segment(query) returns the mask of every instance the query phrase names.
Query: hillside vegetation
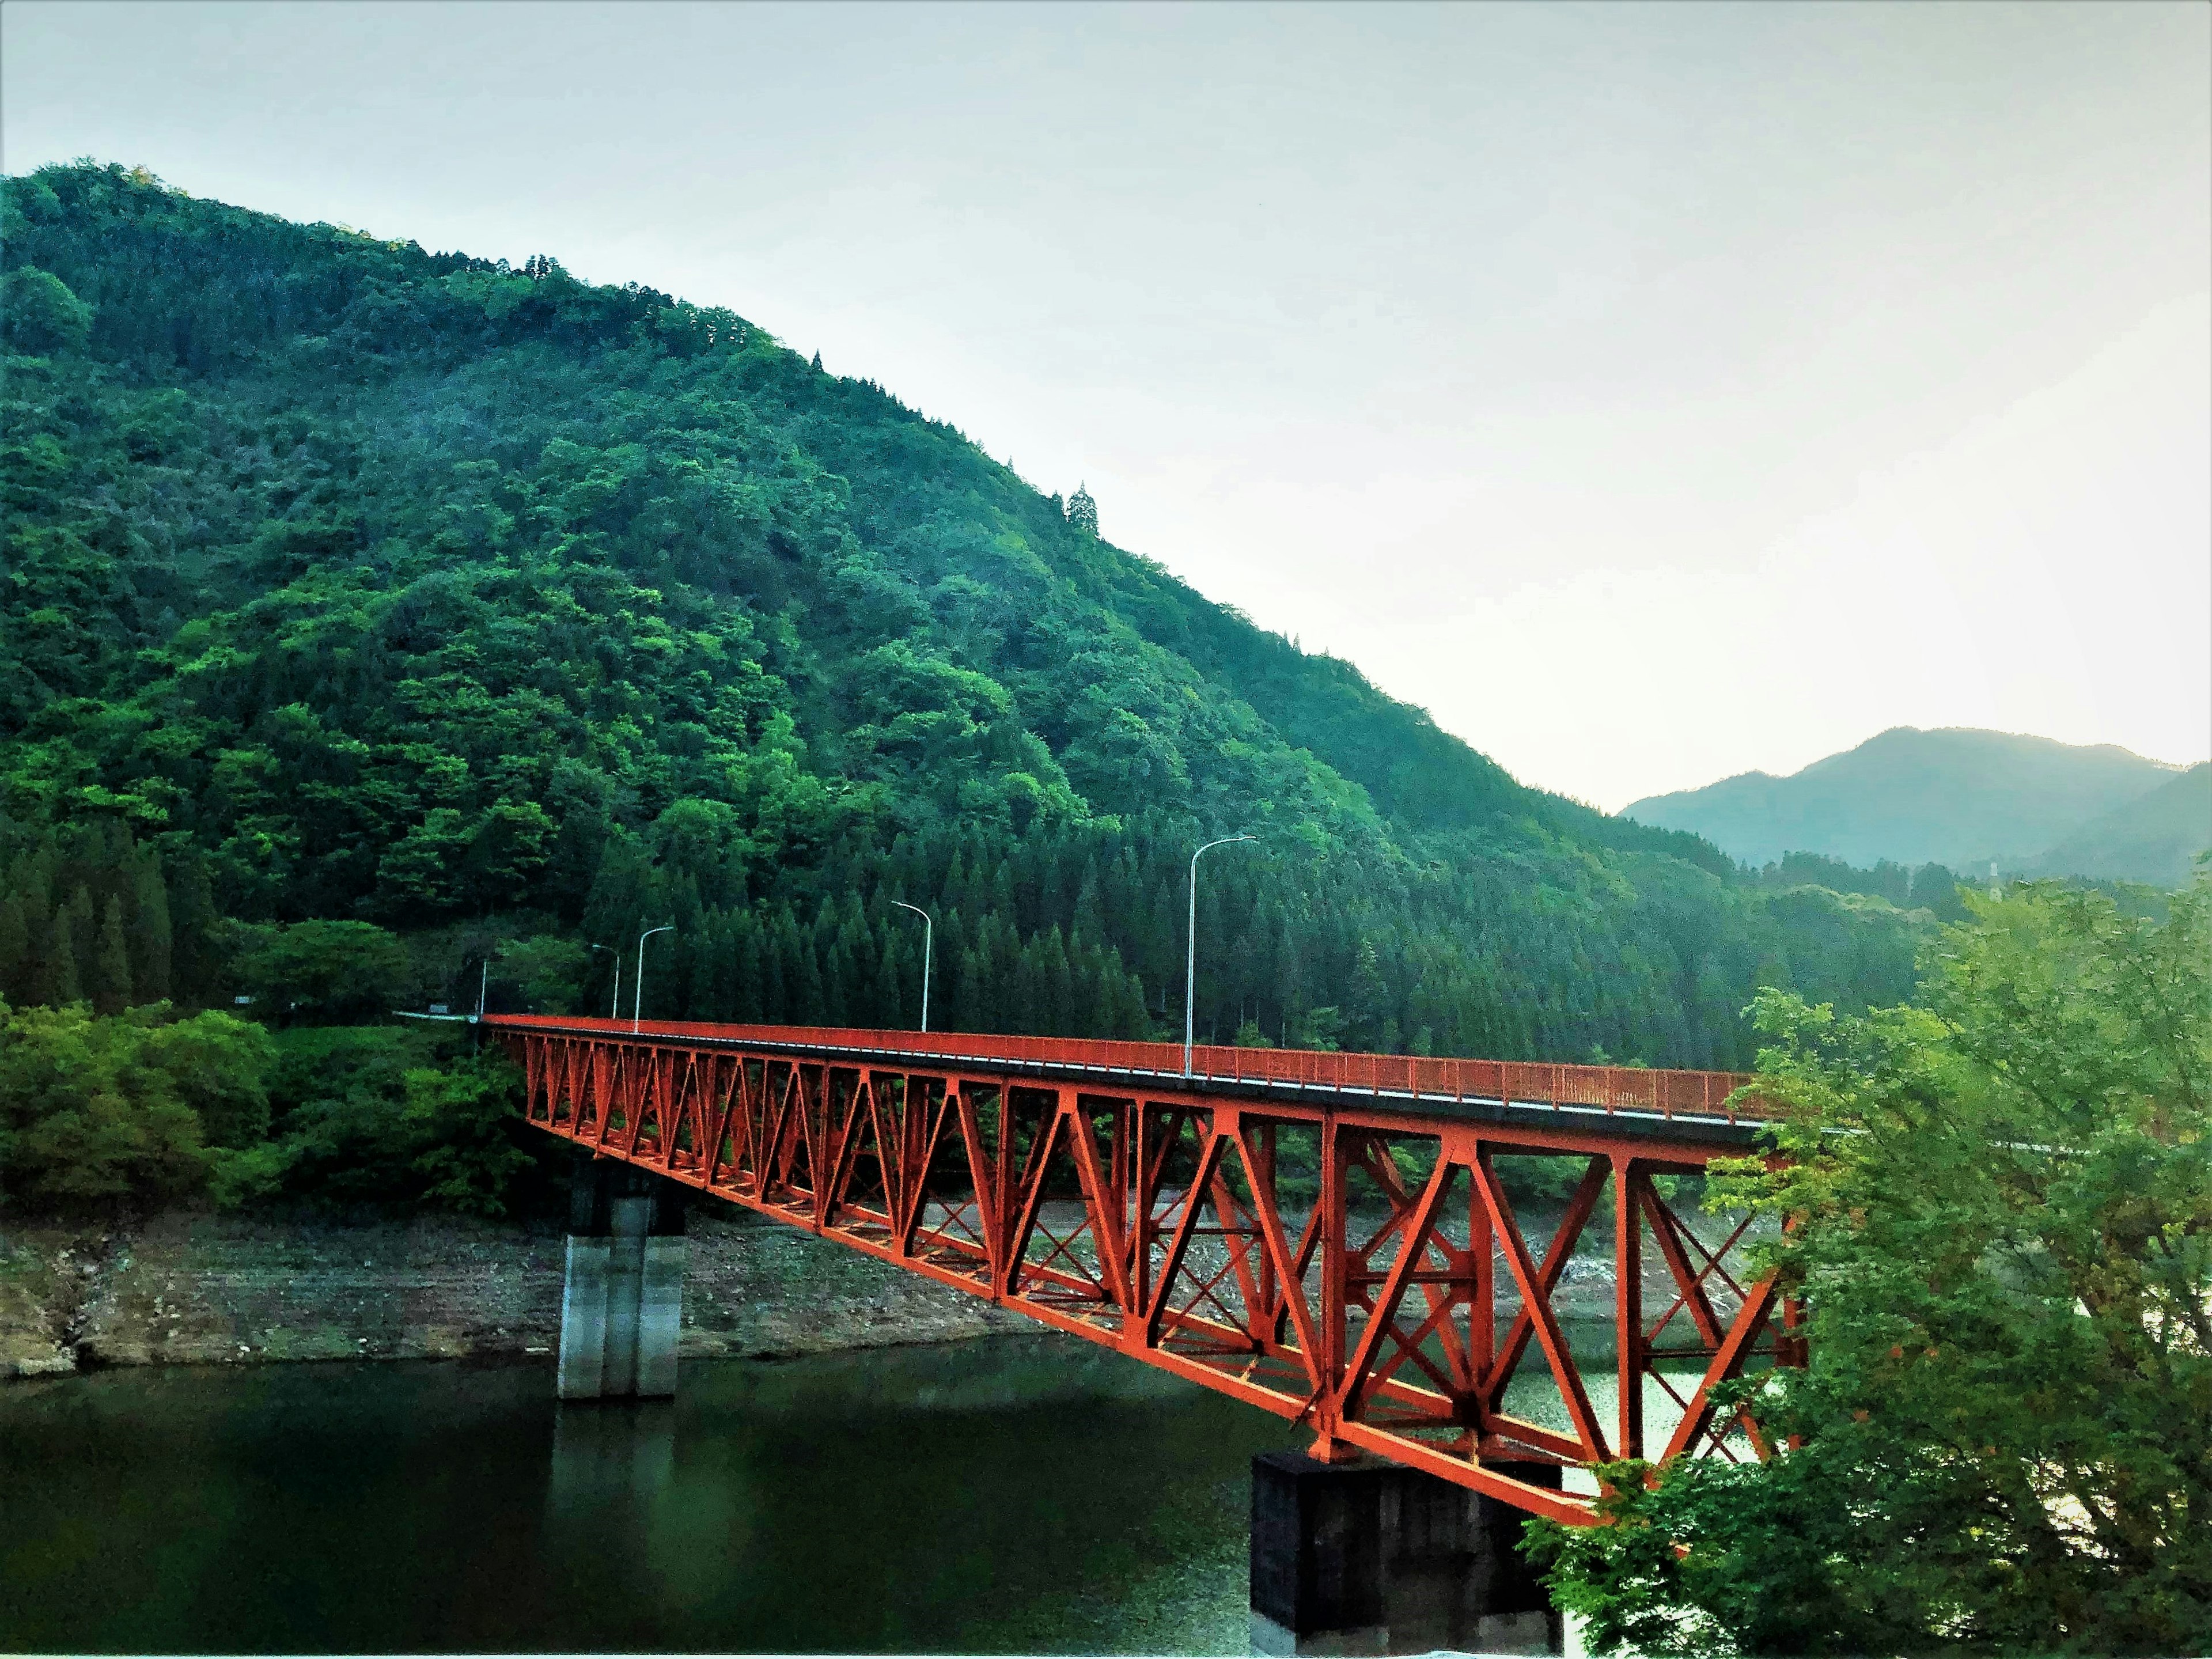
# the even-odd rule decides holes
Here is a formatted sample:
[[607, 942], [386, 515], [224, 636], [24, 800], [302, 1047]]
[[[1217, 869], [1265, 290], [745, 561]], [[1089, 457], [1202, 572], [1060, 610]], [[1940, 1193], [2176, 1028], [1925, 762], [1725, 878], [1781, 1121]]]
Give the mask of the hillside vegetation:
[[2197, 855], [2212, 847], [2212, 763], [2200, 763], [2141, 797], [2081, 826], [2029, 865], [2031, 873], [2056, 876], [2087, 875], [2148, 883], [2168, 889], [2180, 887], [2190, 878]]
[[665, 921], [647, 968], [647, 1014], [910, 1024], [918, 1015], [922, 933], [898, 898], [935, 914], [934, 1024], [971, 1029], [1138, 1036], [1179, 1024], [1186, 861], [1197, 836], [1249, 829], [1263, 839], [1210, 855], [1200, 911], [1200, 1031], [1225, 1039], [1726, 1066], [1752, 1057], [1741, 1012], [1764, 983], [1856, 1008], [1902, 998], [1924, 916], [1873, 896], [1744, 880], [1712, 846], [1531, 790], [1338, 660], [1307, 654], [1097, 535], [946, 425], [789, 350], [751, 321], [642, 289], [586, 286], [548, 258], [506, 265], [191, 199], [144, 174], [83, 163], [6, 181], [5, 606], [0, 619], [0, 993], [14, 1004], [232, 1003], [278, 1024], [368, 1018], [397, 1003], [473, 1000], [485, 957], [493, 1006], [604, 1007], [616, 946]]
[[[2042, 868], [2045, 851], [2096, 818], [2124, 811], [2175, 778], [2176, 769], [2113, 745], [2069, 745], [2043, 738], [1966, 728], [1928, 730], [1899, 726], [1784, 778], [1754, 771], [1690, 791], [1640, 799], [1624, 810], [1636, 822], [1701, 836], [1738, 860], [1761, 866], [1796, 852], [1815, 854], [1856, 866], [1936, 864], [1973, 872], [1996, 860], [2007, 871]], [[2075, 864], [2056, 872], [2142, 879], [2136, 869]]]

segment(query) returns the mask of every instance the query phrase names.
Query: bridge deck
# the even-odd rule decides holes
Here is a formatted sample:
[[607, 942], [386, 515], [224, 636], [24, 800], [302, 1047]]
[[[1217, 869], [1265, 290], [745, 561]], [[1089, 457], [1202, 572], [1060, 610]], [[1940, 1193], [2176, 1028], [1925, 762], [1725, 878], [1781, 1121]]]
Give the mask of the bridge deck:
[[[1588, 1519], [1588, 1500], [1524, 1479], [1526, 1465], [1645, 1455], [1646, 1415], [1667, 1455], [1764, 1455], [1764, 1439], [1748, 1415], [1717, 1421], [1709, 1390], [1753, 1362], [1787, 1363], [1794, 1350], [1772, 1283], [1742, 1271], [1743, 1224], [1722, 1237], [1672, 1209], [1662, 1179], [1746, 1151], [1770, 1110], [1734, 1074], [1209, 1047], [1195, 1049], [1188, 1076], [1177, 1045], [872, 1030], [492, 1015], [484, 1023], [524, 1063], [529, 1121], [542, 1129], [971, 1292], [1311, 1426], [1319, 1455], [1376, 1454], [1567, 1521]], [[1611, 1193], [1612, 1318], [1602, 1333], [1553, 1306], [1579, 1240]], [[1496, 1158], [1566, 1158], [1570, 1193], [1547, 1241], [1524, 1238]], [[1608, 1370], [1615, 1398], [1601, 1414], [1589, 1385]]]
[[636, 1042], [822, 1056], [875, 1065], [897, 1063], [1122, 1087], [1173, 1088], [1195, 1093], [1325, 1103], [1352, 1098], [1425, 1115], [1459, 1107], [1492, 1113], [1541, 1111], [1614, 1120], [1627, 1133], [1730, 1145], [1747, 1144], [1774, 1111], [1768, 1103], [1747, 1092], [1748, 1076], [1735, 1073], [1197, 1045], [1187, 1073], [1178, 1044], [981, 1034], [675, 1022], [632, 1022], [584, 1017], [495, 1015], [487, 1024]]

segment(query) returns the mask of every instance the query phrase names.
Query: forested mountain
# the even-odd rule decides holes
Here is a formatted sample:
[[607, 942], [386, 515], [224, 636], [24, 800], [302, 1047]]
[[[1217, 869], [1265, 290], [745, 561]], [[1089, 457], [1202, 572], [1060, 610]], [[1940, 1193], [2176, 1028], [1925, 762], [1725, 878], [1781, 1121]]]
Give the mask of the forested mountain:
[[2182, 886], [2190, 879], [2197, 854], [2212, 848], [2212, 763], [2201, 763], [2145, 794], [2081, 826], [2029, 865], [2028, 873], [2060, 877], [2082, 875], [2148, 883], [2170, 889]]
[[935, 1022], [973, 1029], [1144, 1035], [1179, 1011], [1184, 870], [1198, 836], [1250, 829], [1262, 840], [1210, 854], [1201, 905], [1201, 1032], [1279, 1041], [1705, 1066], [1749, 1059], [1741, 1012], [1762, 981], [1853, 1006], [1903, 996], [1923, 916], [1874, 896], [1747, 881], [1711, 845], [1531, 790], [1338, 660], [1307, 655], [1095, 532], [962, 437], [865, 380], [831, 376], [747, 319], [641, 289], [586, 286], [546, 258], [520, 269], [189, 198], [143, 173], [82, 164], [8, 180], [5, 206], [5, 605], [0, 651], [0, 991], [13, 1000], [260, 998], [264, 1012], [325, 1019], [400, 998], [472, 997], [488, 951], [495, 1005], [603, 1006], [616, 946], [666, 921], [647, 969], [648, 1014], [910, 1024], [919, 1005], [921, 930], [895, 897], [936, 915]]
[[1698, 835], [1747, 864], [1767, 865], [1792, 852], [1811, 853], [1864, 866], [1886, 860], [1904, 866], [1934, 863], [1972, 870], [1996, 859], [2008, 869], [2025, 868], [2044, 850], [2087, 822], [2148, 794], [2175, 776], [2176, 769], [2114, 745], [2069, 745], [2043, 738], [1967, 728], [1918, 729], [1899, 726], [1782, 779], [1755, 770], [1698, 789], [1641, 799], [1624, 810], [1636, 822]]

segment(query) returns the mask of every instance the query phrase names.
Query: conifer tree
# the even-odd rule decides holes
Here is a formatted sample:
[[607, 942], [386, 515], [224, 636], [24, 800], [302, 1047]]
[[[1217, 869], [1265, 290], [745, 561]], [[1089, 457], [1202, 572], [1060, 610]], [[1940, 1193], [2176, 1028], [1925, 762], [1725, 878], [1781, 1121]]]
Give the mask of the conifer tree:
[[98, 934], [88, 989], [95, 1007], [103, 1013], [118, 1013], [130, 1004], [133, 987], [130, 958], [120, 898], [108, 898]]
[[29, 930], [26, 924], [22, 900], [11, 892], [0, 898], [0, 999], [17, 1006], [31, 1000], [30, 986], [33, 962]]
[[134, 1000], [143, 1005], [169, 999], [173, 951], [173, 930], [167, 890], [161, 877], [158, 858], [148, 848], [136, 862], [132, 873], [131, 903], [128, 929]]
[[100, 946], [99, 915], [87, 884], [78, 884], [58, 920], [57, 933], [67, 939], [77, 991], [66, 1000], [82, 1000], [92, 994], [97, 983], [95, 961]]
[[206, 862], [196, 854], [188, 854], [173, 866], [169, 881], [168, 913], [172, 925], [171, 982], [181, 994], [179, 1000], [203, 1006], [216, 999], [220, 973], [218, 939], [220, 922]]
[[76, 953], [65, 915], [56, 916], [42, 1000], [56, 1006], [64, 1006], [83, 1000], [76, 964]]

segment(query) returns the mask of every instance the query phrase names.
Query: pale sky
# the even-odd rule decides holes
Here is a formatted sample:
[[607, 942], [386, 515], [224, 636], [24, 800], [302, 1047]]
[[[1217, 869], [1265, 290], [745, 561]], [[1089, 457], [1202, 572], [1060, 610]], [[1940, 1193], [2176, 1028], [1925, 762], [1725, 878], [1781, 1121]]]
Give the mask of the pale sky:
[[1607, 806], [1754, 768], [1784, 773], [1891, 726], [1984, 725], [2190, 761], [2212, 755], [2212, 9], [2201, 4], [1224, 6], [8, 4], [0, 10], [0, 138], [9, 172], [84, 155], [143, 166], [194, 194], [512, 261], [547, 252], [591, 281], [640, 281], [744, 316], [962, 428], [1044, 491], [1090, 485], [1105, 534], [1307, 646], [1342, 655], [1524, 778]]

